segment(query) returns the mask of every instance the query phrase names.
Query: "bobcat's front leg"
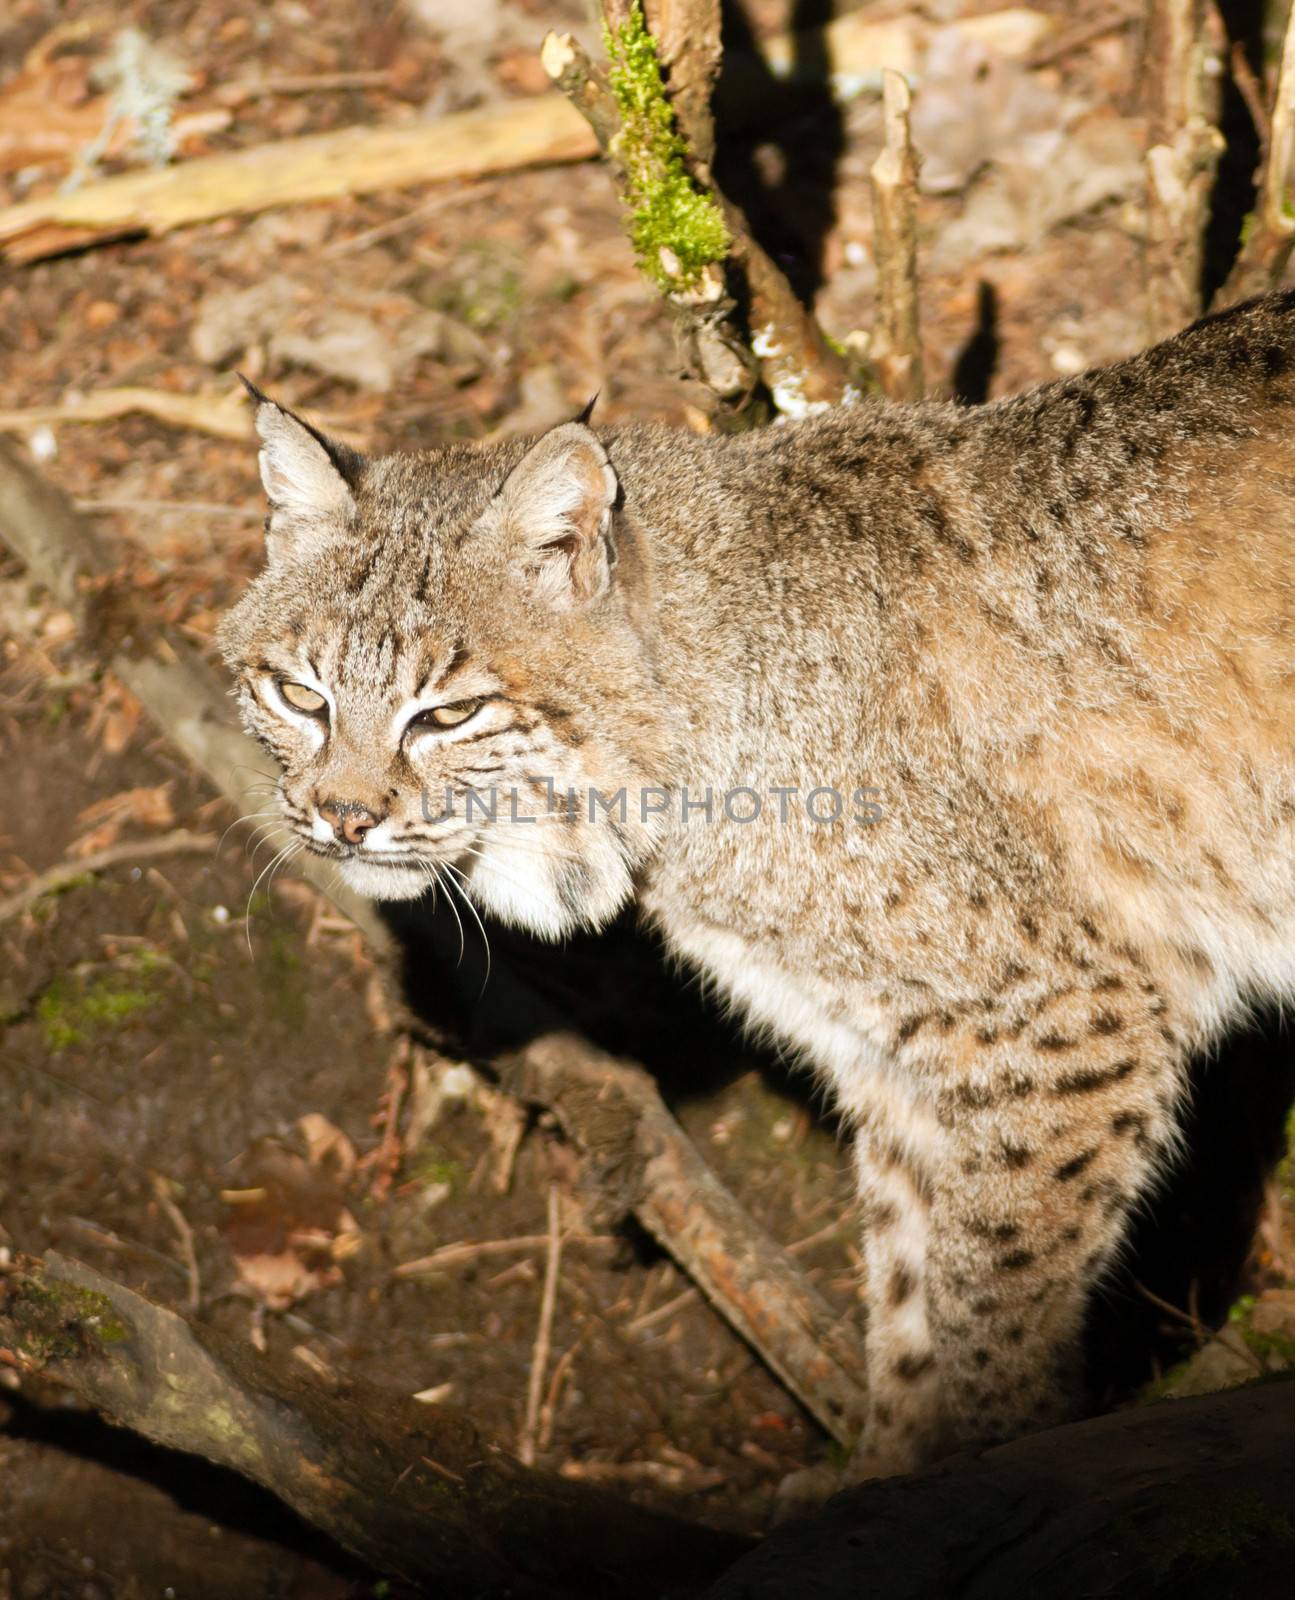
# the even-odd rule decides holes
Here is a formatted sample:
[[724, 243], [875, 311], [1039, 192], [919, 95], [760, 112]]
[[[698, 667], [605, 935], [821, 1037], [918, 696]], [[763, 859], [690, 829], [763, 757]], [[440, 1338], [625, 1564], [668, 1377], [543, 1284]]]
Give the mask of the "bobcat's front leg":
[[911, 1040], [930, 1024], [936, 1048], [920, 1078], [930, 1092], [860, 1116], [857, 1155], [868, 1279], [869, 1422], [851, 1465], [852, 1476], [874, 1476], [912, 1470], [951, 1448], [1001, 1440], [1072, 1416], [1082, 1407], [1081, 1336], [1089, 1294], [1123, 1237], [1130, 1209], [1163, 1169], [1173, 1147], [1182, 1055], [1164, 1000], [1141, 973], [1113, 968], [1001, 1009], [977, 1007], [974, 1025], [944, 1011], [908, 1034]]
[[879, 1097], [857, 1119], [854, 1151], [863, 1222], [867, 1302], [866, 1357], [868, 1408], [866, 1427], [848, 1468], [850, 1478], [885, 1476], [911, 1471], [941, 1453], [945, 1434], [939, 1365], [929, 1309], [928, 1278], [931, 1262], [931, 1215], [944, 1138], [932, 1110], [908, 1096], [893, 1092]]

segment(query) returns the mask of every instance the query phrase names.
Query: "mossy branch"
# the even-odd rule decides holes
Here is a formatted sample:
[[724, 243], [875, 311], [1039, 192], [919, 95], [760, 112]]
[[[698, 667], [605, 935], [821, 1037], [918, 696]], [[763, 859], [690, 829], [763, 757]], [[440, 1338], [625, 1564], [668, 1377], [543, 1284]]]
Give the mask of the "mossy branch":
[[695, 1593], [746, 1547], [747, 1541], [639, 1509], [592, 1488], [528, 1470], [450, 1406], [429, 1406], [351, 1379], [332, 1394], [316, 1383], [279, 1372], [245, 1345], [237, 1345], [76, 1262], [52, 1253], [42, 1262], [24, 1258], [0, 1275], [0, 1359], [20, 1372], [43, 1372], [115, 1420], [161, 1445], [203, 1456], [257, 1481], [376, 1569], [443, 1594], [510, 1594], [521, 1600], [554, 1600], [554, 1596], [627, 1597]]
[[640, 4], [634, 3], [625, 22], [614, 28], [604, 19], [603, 40], [609, 63], [608, 85], [619, 115], [620, 126], [611, 143], [623, 173], [623, 197], [628, 211], [631, 240], [642, 269], [668, 294], [693, 290], [707, 265], [723, 262], [733, 243], [716, 199], [694, 182], [687, 167], [688, 145], [677, 126], [674, 110], [666, 94], [656, 43], [647, 28]]
[[[540, 56], [549, 76], [588, 121], [608, 161], [627, 208], [630, 232], [641, 267], [674, 308], [687, 361], [722, 399], [747, 395], [757, 380], [763, 382], [778, 410], [792, 416], [847, 398], [851, 392], [848, 362], [829, 344], [779, 268], [754, 239], [740, 210], [720, 191], [698, 149], [709, 152], [714, 139], [707, 102], [710, 68], [689, 72], [685, 56], [696, 38], [713, 39], [713, 63], [718, 64], [718, 9], [713, 0], [692, 0], [668, 34], [680, 54], [679, 67], [647, 27], [640, 1], [606, 0], [602, 10], [610, 67], [602, 73], [569, 35], [550, 34]], [[688, 95], [673, 99], [677, 80], [689, 85]], [[739, 320], [738, 304], [745, 304], [745, 322]]]

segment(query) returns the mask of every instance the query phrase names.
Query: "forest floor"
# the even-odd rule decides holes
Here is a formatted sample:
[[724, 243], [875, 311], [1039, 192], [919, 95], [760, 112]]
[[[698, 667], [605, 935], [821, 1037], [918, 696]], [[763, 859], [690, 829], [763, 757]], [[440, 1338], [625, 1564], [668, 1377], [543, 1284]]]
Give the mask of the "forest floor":
[[[0, 564], [0, 898], [53, 864], [122, 846], [122, 863], [0, 924], [0, 1250], [58, 1249], [309, 1372], [347, 1374], [465, 1408], [506, 1443], [520, 1435], [539, 1307], [547, 1197], [556, 1183], [571, 1237], [564, 1255], [539, 1464], [723, 1527], [763, 1528], [779, 1481], [829, 1448], [817, 1427], [648, 1240], [602, 1234], [583, 1218], [568, 1149], [544, 1122], [523, 1128], [478, 1072], [402, 1043], [358, 935], [307, 885], [265, 876], [252, 831], [150, 727], [129, 695], [81, 652], [70, 621], [12, 563]], [[50, 408], [106, 387], [226, 397], [240, 368], [280, 399], [376, 451], [548, 426], [598, 394], [600, 421], [654, 418], [701, 430], [715, 425], [708, 392], [677, 373], [669, 315], [636, 270], [606, 173], [589, 163], [231, 219], [0, 270], [0, 369], [5, 413]], [[931, 391], [972, 404], [1133, 352], [1142, 344], [1137, 8], [1047, 0], [1054, 43], [1023, 62], [978, 55], [950, 34], [927, 59], [913, 131], [924, 154], [922, 314]], [[85, 156], [108, 111], [102, 66], [131, 26], [185, 67], [179, 159], [357, 123], [399, 123], [545, 91], [534, 51], [548, 26], [588, 28], [580, 0], [285, 0], [269, 8], [250, 0], [11, 0], [0, 20], [0, 204], [56, 187]], [[154, 1451], [0, 1371], [0, 1599], [361, 1595], [392, 1591], [239, 1480]], [[1216, 1385], [1284, 1364], [1295, 1349], [1295, 1206], [1278, 1156], [1292, 1069], [1281, 1033], [1263, 1026], [1201, 1072], [1193, 1175], [1170, 1187], [1143, 1226], [1143, 1245], [1102, 1298], [1093, 1362], [1103, 1397]], [[84, 506], [170, 628], [201, 647], [260, 560], [262, 502], [252, 446], [134, 414], [100, 422], [12, 422], [30, 456]], [[689, 1134], [749, 1209], [847, 1319], [860, 1316], [847, 1154], [804, 1076], [730, 1035], [679, 978], [659, 971], [623, 1005], [663, 1007], [677, 1025], [648, 1058]], [[838, 340], [871, 324], [873, 289], [868, 169], [881, 138], [878, 99], [867, 91], [836, 111], [818, 95], [785, 121], [730, 139], [723, 173]], [[413, 1075], [393, 1182], [377, 1159], [392, 1064]], [[751, 0], [743, 23], [758, 37], [831, 14], [827, 5]], [[129, 847], [182, 827], [219, 837], [218, 850], [131, 861]], [[1224, 167], [1219, 237], [1239, 227], [1253, 151]], [[456, 1242], [484, 1247], [421, 1276], [394, 1270]], [[269, 775], [249, 771], [245, 816], [265, 808]], [[124, 170], [140, 155], [120, 139], [99, 169]], [[992, 6], [929, 5], [942, 22]]]

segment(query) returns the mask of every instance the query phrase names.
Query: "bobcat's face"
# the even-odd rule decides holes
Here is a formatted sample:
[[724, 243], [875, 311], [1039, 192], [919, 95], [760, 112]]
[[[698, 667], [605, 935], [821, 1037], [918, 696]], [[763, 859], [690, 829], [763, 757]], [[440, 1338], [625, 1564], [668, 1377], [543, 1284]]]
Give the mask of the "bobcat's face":
[[[603, 445], [580, 423], [555, 429], [528, 450], [524, 442], [367, 462], [325, 441], [271, 402], [261, 400], [262, 471], [271, 503], [268, 566], [222, 624], [221, 645], [236, 676], [244, 723], [281, 765], [283, 814], [306, 850], [336, 862], [344, 882], [372, 898], [412, 898], [439, 881], [463, 887], [495, 914], [551, 936], [608, 920], [630, 894], [632, 873], [653, 849], [655, 816], [641, 817], [637, 793], [665, 781], [668, 764], [658, 694], [613, 578], [612, 514], [617, 485]], [[623, 788], [632, 798], [622, 809], [600, 803]]]

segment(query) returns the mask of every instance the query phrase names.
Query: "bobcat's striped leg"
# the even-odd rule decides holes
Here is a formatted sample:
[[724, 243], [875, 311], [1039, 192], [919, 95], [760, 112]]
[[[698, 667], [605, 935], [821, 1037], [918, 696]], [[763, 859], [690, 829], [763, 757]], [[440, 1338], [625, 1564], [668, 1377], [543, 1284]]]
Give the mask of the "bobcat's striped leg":
[[1184, 1080], [1183, 1049], [1165, 998], [1142, 970], [1110, 960], [1084, 969], [1081, 981], [1038, 992], [1028, 1001], [948, 1030], [942, 1049], [964, 1069], [938, 1093], [937, 1109], [946, 1145], [931, 1196], [926, 1286], [930, 1330], [939, 1365], [943, 1412], [953, 1445], [985, 1444], [1065, 1420], [1084, 1407], [1081, 1339], [1089, 1298], [1125, 1236], [1130, 1212], [1168, 1166], [1177, 1138], [1176, 1111]]
[[867, 1424], [849, 1465], [848, 1477], [861, 1478], [908, 1472], [941, 1452], [945, 1432], [937, 1351], [928, 1310], [928, 1265], [930, 1260], [933, 1181], [940, 1130], [932, 1114], [895, 1095], [860, 1119], [855, 1138], [856, 1177], [862, 1207], [868, 1305], [866, 1360], [869, 1391]]

